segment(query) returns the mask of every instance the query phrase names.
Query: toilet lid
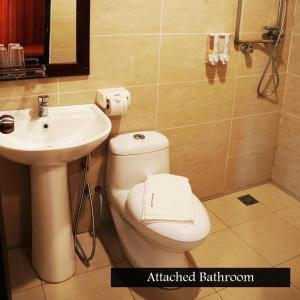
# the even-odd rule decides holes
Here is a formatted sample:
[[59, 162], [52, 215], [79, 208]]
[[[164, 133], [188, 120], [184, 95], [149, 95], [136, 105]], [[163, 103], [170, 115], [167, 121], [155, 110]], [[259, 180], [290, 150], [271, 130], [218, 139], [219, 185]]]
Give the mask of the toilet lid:
[[135, 226], [136, 222], [140, 226], [142, 225], [151, 231], [163, 236], [177, 241], [186, 242], [192, 242], [200, 240], [205, 237], [206, 237], [210, 229], [210, 222], [205, 208], [199, 199], [193, 194], [193, 201], [195, 216], [194, 222], [192, 223], [171, 221], [161, 222], [145, 223], [141, 221], [143, 205], [144, 187], [144, 183], [134, 185], [129, 194], [126, 202], [126, 206], [134, 219], [135, 219], [135, 222], [130, 222]]

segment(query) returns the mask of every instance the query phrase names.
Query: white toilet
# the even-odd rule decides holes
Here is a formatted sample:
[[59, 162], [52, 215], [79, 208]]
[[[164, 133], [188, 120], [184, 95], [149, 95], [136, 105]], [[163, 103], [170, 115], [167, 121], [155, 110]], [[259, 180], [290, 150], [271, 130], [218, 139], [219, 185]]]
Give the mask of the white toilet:
[[193, 222], [187, 223], [174, 221], [145, 223], [141, 221], [142, 208], [144, 188], [144, 183], [148, 175], [161, 174], [169, 174], [169, 140], [159, 132], [149, 131], [148, 132], [130, 133], [117, 136], [111, 139], [109, 143], [109, 149], [107, 171], [106, 191], [114, 223], [123, 249], [130, 263], [135, 267], [149, 267], [153, 268], [168, 267], [187, 267], [188, 265], [185, 252], [198, 246], [201, 242], [210, 232], [210, 221], [206, 210], [199, 199], [194, 195], [192, 195], [192, 203], [194, 211], [194, 218]]

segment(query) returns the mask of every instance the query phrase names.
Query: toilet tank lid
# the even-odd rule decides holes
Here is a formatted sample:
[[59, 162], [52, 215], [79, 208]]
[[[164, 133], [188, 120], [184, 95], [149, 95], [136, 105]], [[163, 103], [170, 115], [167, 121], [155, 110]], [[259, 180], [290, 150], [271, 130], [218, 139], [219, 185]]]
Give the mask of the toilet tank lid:
[[155, 131], [145, 131], [143, 132], [136, 132], [119, 135], [113, 138], [109, 142], [109, 151], [114, 154], [124, 156], [131, 155], [135, 155], [153, 152], [165, 149], [169, 147], [169, 142], [167, 137], [160, 133]]

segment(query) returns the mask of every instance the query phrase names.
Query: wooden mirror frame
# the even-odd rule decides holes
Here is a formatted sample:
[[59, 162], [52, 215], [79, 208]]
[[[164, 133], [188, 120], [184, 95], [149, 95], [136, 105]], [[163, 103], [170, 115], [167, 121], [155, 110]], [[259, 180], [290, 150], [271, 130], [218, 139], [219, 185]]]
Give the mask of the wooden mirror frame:
[[90, 69], [90, 5], [90, 0], [77, 0], [76, 3], [77, 6], [76, 9], [76, 63], [68, 63], [46, 64], [46, 71], [47, 77], [57, 77], [68, 76], [85, 75], [89, 75]]

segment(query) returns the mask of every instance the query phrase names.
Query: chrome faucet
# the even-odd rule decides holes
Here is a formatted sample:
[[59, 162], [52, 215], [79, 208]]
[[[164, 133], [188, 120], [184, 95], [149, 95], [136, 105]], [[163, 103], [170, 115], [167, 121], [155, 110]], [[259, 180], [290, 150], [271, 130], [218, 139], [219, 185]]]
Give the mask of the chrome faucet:
[[49, 96], [47, 95], [41, 95], [43, 96], [38, 96], [38, 113], [39, 117], [44, 117], [48, 116], [48, 102]]

